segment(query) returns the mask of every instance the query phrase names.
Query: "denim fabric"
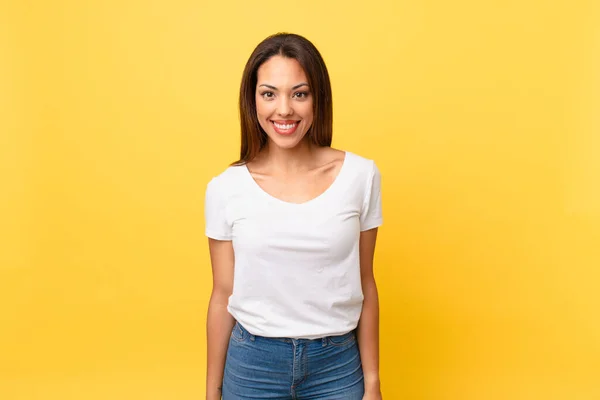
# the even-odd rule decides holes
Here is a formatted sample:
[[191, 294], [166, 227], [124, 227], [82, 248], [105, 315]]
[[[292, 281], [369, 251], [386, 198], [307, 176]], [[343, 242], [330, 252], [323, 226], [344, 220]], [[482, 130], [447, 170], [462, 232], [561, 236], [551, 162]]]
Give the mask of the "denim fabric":
[[332, 336], [314, 340], [305, 339], [269, 338], [252, 335], [237, 322], [232, 330], [227, 353], [223, 384], [223, 400], [239, 400], [254, 399], [269, 400], [273, 399], [282, 400], [362, 400], [364, 393], [363, 374], [355, 331], [339, 336]]

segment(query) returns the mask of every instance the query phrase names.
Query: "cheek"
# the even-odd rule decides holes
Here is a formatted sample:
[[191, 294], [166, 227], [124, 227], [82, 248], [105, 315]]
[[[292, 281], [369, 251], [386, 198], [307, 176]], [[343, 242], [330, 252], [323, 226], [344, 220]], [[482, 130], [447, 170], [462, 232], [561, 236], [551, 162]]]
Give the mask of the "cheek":
[[260, 100], [263, 100], [261, 99], [257, 99], [256, 102], [256, 109], [257, 115], [264, 117], [269, 116], [273, 113], [272, 107], [273, 108], [271, 104]]
[[264, 131], [268, 132], [270, 123], [267, 121], [272, 114], [272, 110], [270, 109], [269, 104], [265, 104], [265, 101], [261, 102], [260, 99], [257, 99], [256, 106], [256, 113], [259, 125], [261, 126]]
[[300, 116], [305, 120], [311, 122], [312, 122], [313, 118], [313, 111], [312, 104], [303, 104], [301, 108], [297, 111]]

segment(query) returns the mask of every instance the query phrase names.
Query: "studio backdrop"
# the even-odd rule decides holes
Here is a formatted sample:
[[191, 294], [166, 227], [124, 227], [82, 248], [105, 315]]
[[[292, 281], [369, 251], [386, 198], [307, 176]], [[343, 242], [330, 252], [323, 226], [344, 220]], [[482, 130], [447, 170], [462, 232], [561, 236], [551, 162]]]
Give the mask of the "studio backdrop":
[[334, 95], [334, 146], [376, 160], [382, 174], [384, 224], [380, 231], [374, 262], [381, 303], [381, 375], [385, 400], [590, 400], [600, 398], [600, 5], [596, 0], [514, 1], [437, 0], [395, 1], [223, 1], [59, 0], [55, 1], [1, 1], [0, 14], [0, 398], [4, 400], [188, 400], [204, 398], [206, 309], [212, 284], [203, 213], [205, 184], [239, 156], [238, 89], [244, 64], [256, 44], [272, 33], [285, 31], [303, 34], [320, 49], [330, 71]]

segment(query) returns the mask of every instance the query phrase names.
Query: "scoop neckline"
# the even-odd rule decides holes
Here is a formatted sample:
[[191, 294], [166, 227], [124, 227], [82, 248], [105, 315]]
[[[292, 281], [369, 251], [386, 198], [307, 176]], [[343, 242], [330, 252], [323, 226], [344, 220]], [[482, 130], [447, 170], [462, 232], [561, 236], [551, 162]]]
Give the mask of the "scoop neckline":
[[344, 151], [344, 158], [341, 167], [333, 181], [323, 192], [313, 198], [303, 202], [297, 203], [286, 201], [272, 195], [263, 189], [254, 178], [251, 173], [246, 164], [242, 166], [253, 187], [265, 197], [271, 200], [287, 206], [298, 207], [307, 206], [316, 202], [325, 197], [339, 185], [342, 178], [347, 167], [351, 153], [348, 151]]

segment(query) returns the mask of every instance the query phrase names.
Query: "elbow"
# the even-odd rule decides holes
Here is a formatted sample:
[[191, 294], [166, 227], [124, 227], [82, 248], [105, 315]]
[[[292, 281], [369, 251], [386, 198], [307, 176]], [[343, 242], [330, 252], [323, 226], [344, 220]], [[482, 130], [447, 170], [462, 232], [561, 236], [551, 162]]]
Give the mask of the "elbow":
[[375, 297], [376, 299], [378, 295], [377, 286], [374, 278], [372, 276], [367, 278], [363, 278], [361, 282], [362, 286], [363, 295], [365, 299], [369, 299]]
[[226, 306], [233, 291], [228, 287], [224, 286], [214, 285], [212, 290], [210, 302], [213, 304], [217, 304]]

